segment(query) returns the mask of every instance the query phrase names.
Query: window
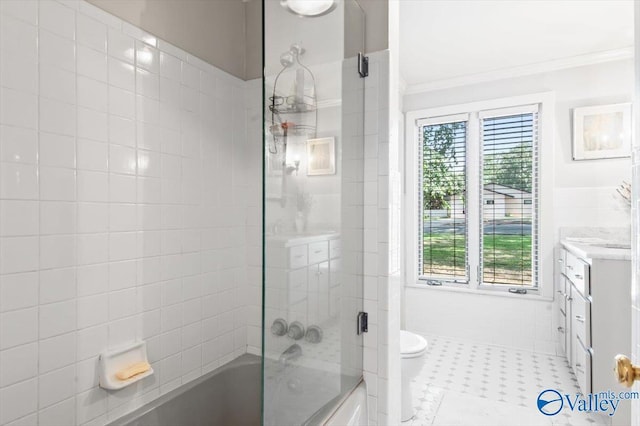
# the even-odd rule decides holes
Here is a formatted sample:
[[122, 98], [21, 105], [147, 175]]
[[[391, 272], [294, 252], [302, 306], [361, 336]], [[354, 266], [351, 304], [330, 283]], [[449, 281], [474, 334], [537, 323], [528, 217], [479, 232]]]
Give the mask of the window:
[[419, 255], [421, 258], [419, 274], [434, 278], [442, 278], [456, 282], [467, 282], [467, 245], [465, 203], [466, 181], [466, 120], [440, 123], [436, 122], [431, 123], [427, 122], [421, 127], [421, 135], [422, 139], [421, 154], [422, 185], [420, 189], [422, 202], [421, 211], [421, 221], [422, 237], [420, 241]]
[[486, 110], [468, 110], [462, 114], [434, 116], [423, 115], [415, 121], [418, 138], [417, 185], [417, 274], [419, 282], [434, 285], [449, 284], [504, 289], [535, 289], [538, 284], [538, 202], [538, 104], [525, 106]]
[[497, 284], [515, 286], [532, 286], [532, 255], [533, 251], [532, 230], [533, 209], [521, 200], [531, 200], [535, 183], [534, 168], [534, 143], [537, 131], [537, 112], [529, 112], [518, 114], [483, 117], [481, 112], [481, 126], [482, 160], [481, 169], [483, 198], [491, 198], [492, 205], [485, 204], [482, 209], [482, 233], [481, 237], [482, 251], [482, 282], [486, 284]]

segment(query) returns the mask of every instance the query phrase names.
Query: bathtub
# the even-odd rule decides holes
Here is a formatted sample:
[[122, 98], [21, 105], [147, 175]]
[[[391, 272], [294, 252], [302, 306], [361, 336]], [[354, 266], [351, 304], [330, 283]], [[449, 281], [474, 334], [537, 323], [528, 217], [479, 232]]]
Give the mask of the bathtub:
[[[109, 424], [108, 426], [261, 426], [261, 406], [262, 366], [260, 357], [248, 353], [215, 370], [170, 392]], [[366, 391], [361, 380], [354, 390], [346, 395], [335, 398], [323, 406], [321, 401], [327, 401], [339, 391], [340, 381], [326, 372], [295, 365], [283, 369], [278, 363], [268, 362], [267, 369], [276, 376], [275, 381], [267, 378], [265, 385], [267, 390], [265, 412], [269, 425], [293, 425], [358, 426], [367, 424]], [[309, 399], [315, 399], [316, 407]]]
[[261, 358], [254, 355], [246, 354], [209, 373], [170, 392], [109, 424], [111, 426], [196, 426], [261, 425]]

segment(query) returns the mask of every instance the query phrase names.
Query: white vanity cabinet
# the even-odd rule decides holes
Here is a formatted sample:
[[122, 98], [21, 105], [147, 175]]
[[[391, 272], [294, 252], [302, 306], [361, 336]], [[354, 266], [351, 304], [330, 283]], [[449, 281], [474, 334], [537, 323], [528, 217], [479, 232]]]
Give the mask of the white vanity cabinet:
[[[609, 390], [623, 390], [613, 375], [614, 356], [619, 353], [631, 353], [631, 267], [629, 250], [611, 249], [583, 244], [564, 242], [556, 251], [555, 305], [557, 324], [557, 340], [559, 351], [565, 355], [573, 370], [583, 394], [596, 393]], [[628, 424], [630, 416], [628, 403], [622, 405], [614, 417], [613, 424]]]
[[559, 248], [556, 250], [557, 272], [555, 276], [555, 295], [554, 299], [557, 328], [557, 353], [567, 356], [567, 359], [571, 359], [571, 339], [570, 332], [571, 328], [569, 322], [571, 317], [570, 308], [570, 285], [568, 281], [560, 270], [563, 270], [566, 259], [566, 250]]
[[289, 323], [299, 320], [306, 328], [310, 325], [319, 325], [328, 320], [333, 314], [338, 312], [337, 306], [339, 302], [340, 250], [340, 241], [338, 233], [331, 233], [294, 237], [276, 236], [268, 239], [267, 261], [266, 284], [272, 290], [268, 294], [272, 297], [266, 300], [268, 324], [277, 318], [286, 319]]

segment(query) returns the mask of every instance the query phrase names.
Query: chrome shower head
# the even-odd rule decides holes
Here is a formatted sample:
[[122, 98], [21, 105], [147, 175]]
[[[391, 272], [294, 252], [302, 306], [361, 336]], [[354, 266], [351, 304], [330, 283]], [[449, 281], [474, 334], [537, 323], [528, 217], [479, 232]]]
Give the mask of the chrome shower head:
[[298, 43], [293, 43], [288, 51], [283, 53], [280, 57], [280, 62], [283, 67], [288, 68], [292, 66], [299, 57], [305, 53], [305, 49]]
[[280, 62], [283, 67], [288, 68], [292, 66], [294, 64], [295, 58], [292, 52], [291, 51], [287, 51], [280, 56]]

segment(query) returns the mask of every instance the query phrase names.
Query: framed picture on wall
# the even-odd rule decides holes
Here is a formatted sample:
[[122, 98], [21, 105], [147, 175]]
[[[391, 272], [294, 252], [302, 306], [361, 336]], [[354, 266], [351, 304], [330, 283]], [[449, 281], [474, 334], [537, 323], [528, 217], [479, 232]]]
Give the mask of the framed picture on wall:
[[631, 151], [631, 103], [626, 103], [576, 108], [573, 111], [573, 160], [585, 160], [630, 157]]
[[311, 176], [318, 175], [330, 175], [336, 173], [335, 156], [335, 137], [326, 137], [328, 138], [311, 139], [307, 141], [307, 161], [308, 165], [307, 170], [307, 175]]

